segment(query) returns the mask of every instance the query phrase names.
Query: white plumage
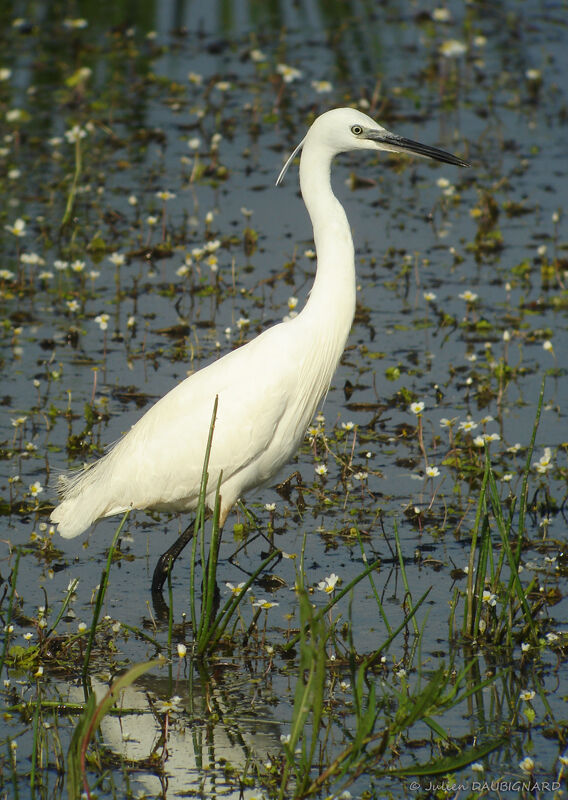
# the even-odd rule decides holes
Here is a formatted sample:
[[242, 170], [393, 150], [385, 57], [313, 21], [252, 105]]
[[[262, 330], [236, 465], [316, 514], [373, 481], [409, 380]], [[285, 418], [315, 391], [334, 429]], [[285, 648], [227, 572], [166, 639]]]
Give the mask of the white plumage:
[[122, 513], [130, 508], [187, 512], [197, 505], [202, 470], [215, 396], [219, 398], [209, 466], [208, 500], [211, 506], [219, 473], [223, 473], [221, 488], [221, 526], [235, 501], [248, 490], [270, 481], [295, 453], [316, 410], [327, 391], [345, 345], [354, 316], [356, 287], [353, 242], [345, 212], [330, 188], [331, 160], [340, 152], [359, 149], [409, 152], [466, 167], [466, 162], [440, 150], [393, 135], [363, 113], [342, 107], [319, 116], [280, 174], [278, 182], [301, 147], [300, 186], [312, 223], [318, 260], [315, 281], [306, 305], [297, 317], [270, 328], [250, 342], [188, 377], [157, 402], [106, 455], [74, 476], [60, 481], [61, 502], [50, 515], [63, 538], [75, 537], [100, 518]]

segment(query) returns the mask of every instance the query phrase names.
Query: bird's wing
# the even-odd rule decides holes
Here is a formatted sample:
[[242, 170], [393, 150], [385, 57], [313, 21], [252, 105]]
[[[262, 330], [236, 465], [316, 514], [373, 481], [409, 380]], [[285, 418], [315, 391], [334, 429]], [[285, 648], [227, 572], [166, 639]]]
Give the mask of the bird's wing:
[[278, 458], [267, 455], [279, 426], [298, 394], [297, 371], [292, 359], [275, 357], [275, 353], [282, 353], [286, 337], [279, 324], [246, 345], [230, 353], [187, 378], [157, 402], [101, 460], [82, 473], [63, 490], [64, 498], [76, 497], [83, 493], [87, 503], [89, 490], [99, 507], [97, 517], [118, 513], [128, 508], [151, 508], [192, 509], [197, 502], [207, 441], [216, 396], [218, 405], [209, 464], [209, 492], [214, 491], [219, 472], [223, 470], [224, 500], [231, 505], [241, 492], [268, 479]]

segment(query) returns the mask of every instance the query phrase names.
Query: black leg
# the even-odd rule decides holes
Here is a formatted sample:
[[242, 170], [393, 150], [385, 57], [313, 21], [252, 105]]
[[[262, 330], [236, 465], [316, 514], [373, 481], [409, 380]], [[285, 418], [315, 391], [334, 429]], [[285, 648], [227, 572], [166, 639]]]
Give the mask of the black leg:
[[183, 550], [193, 537], [194, 533], [194, 524], [192, 523], [186, 528], [170, 548], [163, 554], [159, 558], [154, 571], [152, 581], [152, 594], [160, 594], [164, 584], [176, 560]]

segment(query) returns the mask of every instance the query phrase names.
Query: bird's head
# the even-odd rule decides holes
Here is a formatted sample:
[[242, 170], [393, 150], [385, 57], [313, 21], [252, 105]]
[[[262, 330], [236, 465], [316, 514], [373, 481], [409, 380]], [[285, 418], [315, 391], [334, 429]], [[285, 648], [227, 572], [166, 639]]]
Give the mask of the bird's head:
[[296, 148], [283, 167], [275, 184], [279, 185], [292, 161], [301, 149], [310, 142], [314, 142], [318, 147], [326, 149], [332, 157], [337, 154], [353, 150], [380, 150], [390, 152], [412, 154], [454, 165], [465, 167], [470, 166], [467, 162], [443, 150], [402, 137], [392, 133], [362, 112], [349, 108], [338, 108], [326, 112], [316, 119], [303, 140]]

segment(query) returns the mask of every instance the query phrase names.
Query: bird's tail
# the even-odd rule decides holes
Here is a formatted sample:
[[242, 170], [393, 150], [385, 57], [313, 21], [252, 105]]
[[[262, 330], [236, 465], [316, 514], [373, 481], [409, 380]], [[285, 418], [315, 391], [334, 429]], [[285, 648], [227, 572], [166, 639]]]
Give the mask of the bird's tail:
[[58, 533], [64, 538], [74, 538], [91, 526], [97, 519], [108, 514], [108, 490], [105, 492], [105, 484], [97, 480], [97, 467], [101, 462], [99, 461], [73, 474], [59, 476], [57, 488], [61, 501], [51, 514], [50, 521], [58, 525]]

